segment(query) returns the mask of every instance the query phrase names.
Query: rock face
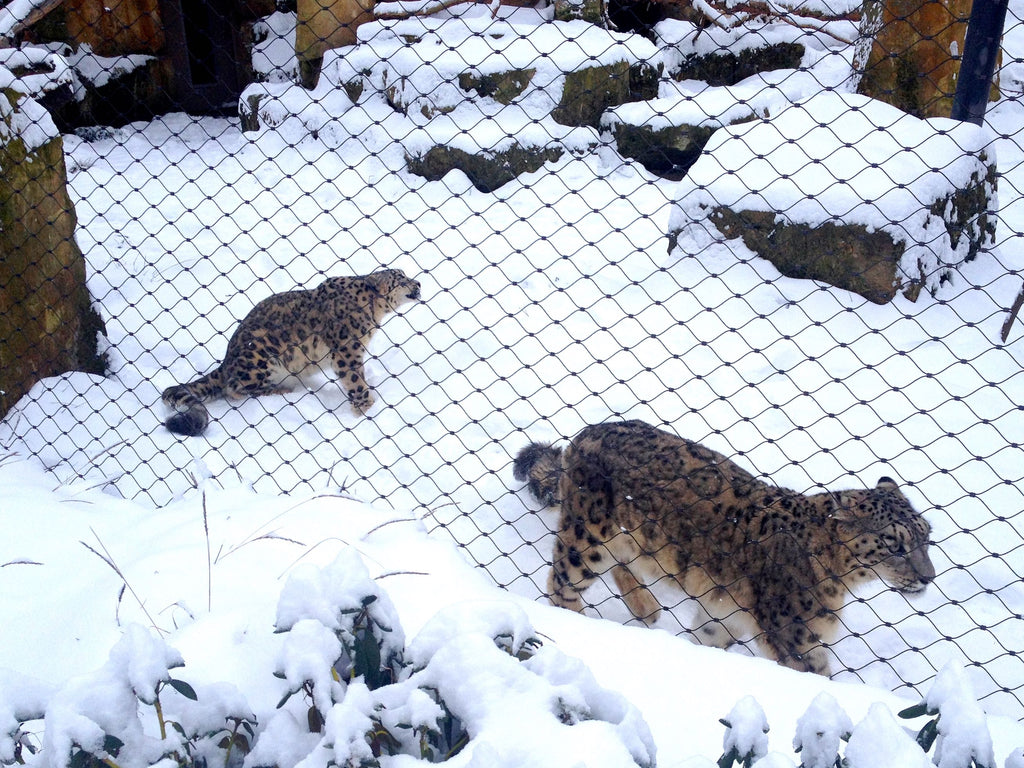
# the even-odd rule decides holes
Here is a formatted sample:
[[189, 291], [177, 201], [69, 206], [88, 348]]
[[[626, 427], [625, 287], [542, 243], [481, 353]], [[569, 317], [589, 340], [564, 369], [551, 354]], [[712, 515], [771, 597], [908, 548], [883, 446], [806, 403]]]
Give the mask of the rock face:
[[[773, 118], [718, 130], [684, 181], [670, 224], [670, 249], [697, 250], [739, 239], [748, 251], [769, 261], [785, 276], [819, 280], [859, 294], [878, 304], [892, 300], [898, 292], [915, 301], [922, 289], [934, 293], [946, 281], [955, 279], [957, 267], [994, 242], [996, 169], [984, 150], [989, 138], [983, 128], [946, 119], [921, 120], [857, 94], [823, 94], [787, 108]], [[943, 158], [944, 168], [931, 167], [936, 157]]]
[[491, 153], [470, 153], [460, 149], [446, 146], [435, 146], [423, 155], [406, 157], [409, 171], [430, 180], [439, 180], [452, 170], [458, 169], [464, 172], [476, 188], [483, 192], [491, 192], [525, 173], [537, 171], [547, 162], [560, 159], [564, 151], [557, 147], [525, 147], [517, 144], [505, 150]]
[[673, 77], [678, 80], [699, 80], [714, 86], [735, 84], [753, 75], [770, 70], [785, 69], [795, 69], [800, 66], [804, 53], [804, 46], [794, 42], [782, 42], [754, 48], [743, 49], [735, 53], [730, 51], [688, 55], [673, 73]]
[[[709, 219], [726, 238], [739, 237], [750, 250], [769, 259], [784, 276], [802, 279], [815, 279], [859, 294], [876, 303], [886, 303], [894, 297], [900, 284], [897, 271], [905, 246], [894, 241], [885, 232], [868, 230], [865, 226], [827, 223], [819, 225], [776, 223], [774, 213], [754, 211], [736, 211], [720, 207], [712, 210]], [[910, 298], [916, 299], [922, 282], [920, 277], [910, 292]]]
[[34, 102], [9, 88], [0, 90], [0, 287], [0, 418], [39, 379], [71, 370], [103, 371], [103, 366], [97, 355], [97, 332], [102, 327], [91, 307], [85, 283], [85, 261], [74, 237], [76, 215], [66, 189], [66, 174], [62, 141], [47, 113]]
[[710, 126], [685, 124], [655, 128], [649, 125], [637, 125], [625, 122], [614, 122], [611, 126], [618, 152], [624, 156], [635, 159], [648, 170], [664, 178], [681, 179], [688, 169], [696, 162], [716, 127]]

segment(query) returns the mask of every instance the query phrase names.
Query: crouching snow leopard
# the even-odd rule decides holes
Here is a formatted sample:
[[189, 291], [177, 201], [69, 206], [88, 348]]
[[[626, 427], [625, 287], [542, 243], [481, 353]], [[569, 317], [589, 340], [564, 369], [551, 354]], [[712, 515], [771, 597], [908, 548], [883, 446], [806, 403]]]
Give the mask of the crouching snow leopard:
[[326, 368], [332, 368], [355, 410], [364, 414], [375, 400], [364, 378], [364, 357], [369, 341], [386, 316], [405, 304], [420, 299], [420, 284], [394, 268], [362, 276], [328, 278], [314, 289], [290, 291], [273, 295], [258, 303], [240, 323], [229, 341], [223, 362], [213, 371], [187, 384], [172, 386], [162, 393], [163, 402], [176, 411], [164, 422], [171, 432], [192, 436], [203, 433], [210, 417], [203, 403], [216, 398], [234, 398], [287, 392], [300, 384], [307, 385]]
[[767, 484], [712, 450], [636, 420], [587, 427], [563, 450], [535, 442], [518, 452], [513, 473], [540, 501], [561, 507], [561, 519], [547, 589], [553, 604], [582, 611], [581, 593], [608, 569], [632, 614], [649, 625], [658, 619], [661, 607], [646, 585], [668, 578], [700, 605], [695, 641], [724, 648], [743, 637], [754, 636], [766, 655], [791, 668], [828, 675], [828, 644], [837, 638], [838, 614], [850, 586], [879, 578], [904, 593], [921, 592], [936, 575], [928, 554], [930, 527], [889, 477], [883, 477], [875, 488], [809, 495]]

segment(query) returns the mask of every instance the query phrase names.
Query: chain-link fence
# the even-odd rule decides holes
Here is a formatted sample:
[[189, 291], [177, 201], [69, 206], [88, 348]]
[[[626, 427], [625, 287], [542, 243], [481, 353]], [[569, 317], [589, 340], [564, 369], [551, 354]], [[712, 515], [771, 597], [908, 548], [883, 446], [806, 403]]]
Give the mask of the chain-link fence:
[[[921, 116], [949, 114], [947, 63], [896, 64], [894, 81], [885, 81], [871, 50], [899, 9], [762, 3], [652, 3], [523, 7], [466, 4], [445, 8], [390, 3], [317, 16], [305, 4], [87, 2], [6, 4], [4, 172], [33, 165], [34, 152], [59, 136], [91, 305], [103, 324], [92, 373], [51, 371], [8, 405], [0, 435], [4, 448], [38, 458], [63, 484], [89, 483], [155, 508], [189, 499], [200, 488], [252, 485], [259, 492], [303, 494], [343, 491], [368, 502], [417, 509], [434, 535], [448, 535], [503, 588], [542, 599], [559, 516], [526, 493], [512, 475], [512, 458], [532, 440], [563, 443], [589, 424], [634, 417], [704, 444], [766, 481], [805, 493], [870, 487], [891, 476], [931, 525], [935, 584], [912, 597], [877, 582], [854, 590], [828, 655], [836, 678], [915, 689], [951, 658], [963, 661], [987, 710], [1024, 717], [1022, 481], [1023, 322], [1015, 326], [1009, 310], [1021, 286], [1018, 244], [1024, 222], [1024, 144], [1020, 139], [1024, 5], [1010, 4], [999, 84], [984, 128]], [[365, 416], [350, 407], [345, 391], [325, 375], [290, 393], [209, 402], [210, 425], [199, 438], [169, 433], [161, 392], [216, 368], [240, 319], [270, 294], [314, 287], [327, 277], [364, 275], [384, 267], [400, 269], [421, 284], [421, 298], [387, 319], [368, 347], [365, 376], [377, 399]], [[67, 318], [44, 302], [31, 304], [24, 286], [58, 285], [44, 265], [38, 277], [6, 275], [0, 324], [7, 341], [28, 335], [20, 310], [51, 335]], [[930, 3], [950, 16], [923, 35], [955, 65], [965, 19], [953, 4]], [[662, 629], [689, 633], [698, 608], [676, 592], [659, 589]], [[588, 614], [634, 622], [610, 579], [585, 594]], [[4, 212], [4, 234], [47, 221], [24, 240], [42, 243], [58, 212], [12, 219]], [[886, 103], [909, 93], [915, 101], [901, 109]]]

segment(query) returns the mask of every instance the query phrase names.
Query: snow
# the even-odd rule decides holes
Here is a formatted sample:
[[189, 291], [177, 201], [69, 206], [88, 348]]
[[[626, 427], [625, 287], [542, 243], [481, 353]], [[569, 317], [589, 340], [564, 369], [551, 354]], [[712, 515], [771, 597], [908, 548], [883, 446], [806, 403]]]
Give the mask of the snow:
[[0, 37], [9, 37], [19, 23], [24, 19], [37, 7], [42, 5], [45, 0], [8, 0], [0, 10]]
[[793, 744], [794, 750], [799, 753], [802, 765], [806, 768], [830, 768], [836, 764], [836, 758], [840, 753], [841, 741], [848, 738], [853, 729], [853, 725], [849, 717], [835, 699], [828, 692], [821, 692], [811, 703], [808, 709], [797, 723], [797, 730]]
[[[1017, 136], [1024, 110], [1012, 92], [991, 111], [987, 130], [948, 126], [932, 153], [959, 169], [963, 147], [989, 150], [1001, 169], [999, 246], [966, 266], [933, 297], [876, 306], [815, 283], [783, 278], [768, 264], [736, 250], [666, 254], [666, 232], [680, 188], [619, 157], [602, 134], [589, 128], [545, 138], [579, 151], [486, 195], [457, 172], [431, 183], [405, 172], [405, 154], [437, 139], [453, 143], [458, 119], [398, 113], [370, 86], [355, 103], [335, 88], [329, 106], [280, 82], [267, 82], [279, 119], [243, 135], [236, 121], [175, 115], [65, 142], [90, 289], [107, 322], [108, 378], [71, 373], [38, 383], [0, 425], [0, 565], [5, 623], [0, 678], [0, 758], [8, 759], [20, 739], [45, 747], [29, 764], [62, 765], [74, 741], [100, 750], [101, 732], [118, 732], [135, 755], [156, 761], [185, 737], [159, 740], [151, 698], [190, 735], [231, 718], [252, 722], [257, 737], [245, 765], [317, 768], [344, 756], [366, 756], [365, 727], [377, 717], [425, 728], [439, 716], [434, 687], [471, 732], [470, 745], [451, 760], [469, 766], [574, 765], [708, 766], [722, 753], [725, 716], [766, 766], [791, 765], [795, 738], [804, 764], [826, 764], [846, 733], [849, 768], [926, 765], [929, 761], [893, 714], [923, 699], [956, 712], [941, 732], [943, 756], [971, 754], [1021, 765], [1023, 669], [1017, 649], [1024, 613], [1020, 404], [1024, 400], [1020, 324], [1004, 346], [995, 339], [1018, 287], [1024, 155]], [[619, 417], [643, 418], [705, 443], [773, 482], [809, 492], [874, 484], [882, 474], [898, 478], [933, 526], [936, 584], [910, 599], [876, 585], [860, 590], [843, 613], [843, 638], [832, 647], [835, 680], [785, 670], [740, 645], [728, 652], [694, 646], [683, 631], [693, 607], [677, 593], [658, 593], [668, 609], [655, 629], [638, 627], [609, 589], [595, 586], [585, 617], [541, 601], [556, 515], [537, 508], [511, 481], [511, 456], [529, 440], [558, 440], [591, 423]], [[372, 345], [368, 371], [379, 400], [367, 419], [352, 415], [336, 387], [209, 406], [214, 420], [204, 438], [180, 440], [163, 430], [159, 391], [213, 366], [238, 318], [269, 293], [315, 284], [326, 275], [361, 274], [385, 265], [404, 269], [423, 283], [424, 301], [389, 319]], [[396, 41], [409, 29], [445, 68], [450, 42], [488, 72], [487, 33], [505, 55], [521, 56], [530, 9], [378, 26], [370, 43], [392, 66], [358, 74], [379, 87], [387, 70], [403, 75], [415, 99], [431, 97], [438, 69], [413, 69]], [[878, 141], [913, 147], [924, 131], [843, 95], [842, 56], [823, 58], [837, 91], [816, 96], [779, 75], [782, 101], [807, 99], [785, 121], [826, 115], [837, 136], [860, 140], [865, 123], [894, 127]], [[402, 678], [375, 690], [330, 664], [367, 589], [396, 652], [404, 645]], [[465, 140], [492, 148], [519, 136], [551, 93], [527, 93], [516, 118], [490, 104], [478, 105]], [[611, 61], [659, 54], [645, 40], [601, 37]], [[537, 44], [558, 52], [552, 71], [581, 64], [575, 51], [563, 61], [544, 26]], [[830, 140], [807, 141], [800, 150], [831, 163]], [[325, 95], [352, 62], [327, 61]], [[308, 733], [308, 707], [326, 711], [324, 734]], [[731, 89], [737, 101], [761, 94], [753, 81]], [[172, 678], [193, 686], [195, 703], [168, 685]], [[213, 756], [224, 730], [195, 747]], [[415, 762], [408, 754], [388, 758], [395, 767]], [[691, 86], [665, 84], [664, 98]], [[873, 200], [893, 185], [875, 181]]]
[[297, 62], [295, 56], [295, 36], [296, 16], [294, 12], [277, 11], [272, 14], [257, 21], [253, 28], [254, 43], [251, 53], [252, 66], [260, 81], [274, 83], [294, 83], [298, 76]]
[[[60, 135], [48, 111], [32, 98], [18, 93], [19, 79], [4, 76], [10, 71], [0, 66], [0, 82], [6, 82], [14, 89], [0, 99], [0, 141], [5, 143], [15, 138], [21, 139], [27, 152], [32, 152]], [[15, 103], [10, 102], [12, 98], [16, 99]]]
[[864, 720], [860, 723], [851, 736], [845, 752], [845, 757], [850, 768], [929, 768], [931, 762], [922, 752], [912, 737], [903, 730], [891, 711], [879, 704], [874, 704], [870, 709]]

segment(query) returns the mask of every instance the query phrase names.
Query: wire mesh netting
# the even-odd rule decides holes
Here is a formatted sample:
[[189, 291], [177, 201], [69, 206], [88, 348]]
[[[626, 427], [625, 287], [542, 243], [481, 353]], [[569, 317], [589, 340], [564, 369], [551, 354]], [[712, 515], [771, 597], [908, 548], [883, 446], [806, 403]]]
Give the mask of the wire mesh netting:
[[[6, 415], [0, 425], [0, 445], [43, 462], [63, 484], [87, 483], [158, 509], [213, 485], [299, 495], [341, 491], [371, 503], [416, 509], [434, 535], [449, 536], [499, 585], [537, 600], [546, 597], [558, 516], [513, 479], [513, 457], [531, 441], [563, 445], [587, 425], [636, 418], [702, 444], [766, 482], [808, 495], [871, 487], [891, 477], [930, 525], [934, 584], [916, 596], [877, 580], [854, 588], [827, 654], [833, 676], [894, 689], [919, 687], [950, 659], [962, 659], [987, 710], [1024, 718], [1022, 480], [1022, 333], [1009, 311], [1021, 287], [1017, 252], [1022, 230], [1024, 4], [1009, 5], [997, 99], [982, 127], [950, 121], [943, 63], [926, 63], [873, 95], [893, 97], [911, 81], [936, 86], [915, 115], [862, 92], [892, 10], [743, 3], [612, 4], [587, 21], [590, 5], [521, 7], [497, 3], [431, 7], [286, 4], [128, 1], [69, 2], [6, 6], [4, 171], [18, 200], [61, 200], [50, 181], [18, 183], [18, 173], [57, 139], [74, 216], [71, 253], [32, 273], [14, 257], [15, 235], [57, 257], [51, 229], [61, 217], [35, 203], [3, 223], [6, 270], [0, 312]], [[364, 416], [328, 366], [289, 392], [209, 401], [203, 435], [185, 438], [166, 430], [162, 392], [216, 369], [240, 320], [270, 295], [313, 288], [327, 278], [365, 275], [396, 268], [420, 283], [419, 298], [387, 317], [367, 347], [364, 376], [376, 400]], [[69, 322], [59, 300], [81, 302], [52, 275], [73, 272], [81, 255], [89, 303], [102, 323], [93, 373], [31, 362], [24, 393], [16, 388], [14, 360], [26, 360]], [[652, 585], [664, 610], [656, 627], [691, 634], [703, 610], [663, 579]], [[583, 595], [590, 615], [636, 623], [609, 574]], [[934, 38], [966, 25], [951, 2]], [[57, 298], [27, 299], [39, 287], [61, 286]], [[41, 337], [30, 337], [26, 316], [42, 323]], [[337, 312], [329, 302], [303, 312]]]

